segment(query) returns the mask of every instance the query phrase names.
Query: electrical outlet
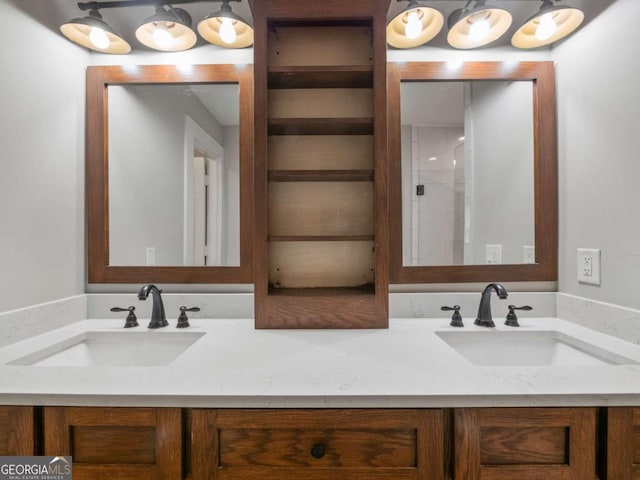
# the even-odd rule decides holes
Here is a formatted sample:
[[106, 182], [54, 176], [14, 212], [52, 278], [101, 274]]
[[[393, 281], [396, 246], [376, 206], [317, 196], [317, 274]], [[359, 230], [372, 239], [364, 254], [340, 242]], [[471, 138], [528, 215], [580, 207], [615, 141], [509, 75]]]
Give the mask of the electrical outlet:
[[601, 253], [599, 249], [592, 249], [578, 248], [577, 253], [577, 277], [579, 283], [594, 285], [599, 286], [601, 283], [600, 266]]
[[485, 264], [502, 264], [502, 244], [496, 244], [492, 245], [488, 244], [485, 247]]
[[523, 247], [523, 263], [528, 264], [535, 264], [535, 246], [525, 245]]

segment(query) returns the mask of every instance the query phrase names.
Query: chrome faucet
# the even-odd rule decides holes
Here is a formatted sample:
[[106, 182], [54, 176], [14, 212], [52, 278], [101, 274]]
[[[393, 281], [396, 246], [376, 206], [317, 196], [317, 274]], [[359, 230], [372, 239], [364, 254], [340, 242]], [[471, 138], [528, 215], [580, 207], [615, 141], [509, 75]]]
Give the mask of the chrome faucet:
[[494, 289], [500, 299], [506, 299], [508, 295], [507, 291], [501, 284], [495, 283], [491, 283], [486, 286], [482, 293], [478, 311], [477, 317], [474, 323], [476, 325], [486, 327], [495, 327], [495, 324], [492, 319], [491, 306], [491, 293]]
[[151, 319], [148, 328], [153, 329], [168, 326], [169, 324], [166, 318], [163, 301], [161, 295], [162, 290], [158, 289], [155, 285], [150, 284], [142, 286], [138, 294], [138, 299], [145, 301], [148, 297], [149, 293], [151, 293], [153, 302], [152, 307]]

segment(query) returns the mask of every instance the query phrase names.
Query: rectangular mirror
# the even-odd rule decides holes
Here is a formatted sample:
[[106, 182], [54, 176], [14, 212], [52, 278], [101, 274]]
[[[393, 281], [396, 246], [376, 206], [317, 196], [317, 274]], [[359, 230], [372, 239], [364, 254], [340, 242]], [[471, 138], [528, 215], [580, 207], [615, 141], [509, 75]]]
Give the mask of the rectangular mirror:
[[401, 82], [401, 104], [403, 252], [403, 266], [415, 266], [535, 263], [534, 202], [533, 90], [531, 81]]
[[232, 65], [196, 65], [183, 68], [172, 66], [129, 66], [89, 67], [87, 74], [87, 175], [89, 283], [248, 283], [252, 281], [252, 221], [251, 208], [253, 136], [253, 110], [252, 73], [250, 68]]
[[557, 161], [554, 72], [552, 62], [469, 62], [455, 65], [441, 62], [389, 64], [390, 235], [391, 239], [390, 267], [392, 283], [445, 283], [499, 281], [544, 281], [557, 279]]
[[142, 85], [112, 85], [108, 87], [109, 131], [109, 264], [116, 266], [240, 266], [239, 245], [239, 88], [237, 84], [146, 84]]

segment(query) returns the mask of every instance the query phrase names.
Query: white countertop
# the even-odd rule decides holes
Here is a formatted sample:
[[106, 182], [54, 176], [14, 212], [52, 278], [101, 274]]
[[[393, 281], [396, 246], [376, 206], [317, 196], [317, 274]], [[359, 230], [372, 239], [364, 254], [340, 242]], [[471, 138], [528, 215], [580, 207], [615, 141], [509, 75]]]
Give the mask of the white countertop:
[[[123, 320], [85, 320], [0, 348], [0, 404], [50, 405], [286, 408], [409, 407], [514, 406], [585, 406], [640, 405], [640, 365], [614, 365], [567, 367], [502, 367], [473, 365], [446, 344], [435, 331], [459, 330], [448, 326], [449, 319], [391, 319], [388, 330], [255, 330], [253, 319], [195, 319], [187, 330], [176, 330], [174, 325], [158, 330], [147, 330], [148, 320], [140, 319], [140, 328], [125, 330], [142, 335], [167, 335], [183, 331], [206, 333], [169, 365], [157, 367], [69, 367], [19, 366], [7, 364], [47, 345], [89, 331], [122, 332]], [[555, 318], [524, 318], [519, 329], [503, 326], [498, 318], [496, 330], [555, 330], [597, 345], [640, 363], [640, 346]], [[464, 331], [488, 330], [472, 325], [472, 320], [466, 318]]]

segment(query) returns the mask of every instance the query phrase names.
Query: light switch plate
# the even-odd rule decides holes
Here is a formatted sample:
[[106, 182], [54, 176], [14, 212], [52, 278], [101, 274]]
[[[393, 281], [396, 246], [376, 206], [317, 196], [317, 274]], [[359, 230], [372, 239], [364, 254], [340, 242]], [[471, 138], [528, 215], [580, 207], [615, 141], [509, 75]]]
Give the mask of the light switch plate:
[[577, 277], [579, 283], [601, 286], [600, 264], [601, 256], [601, 251], [598, 249], [577, 248]]

